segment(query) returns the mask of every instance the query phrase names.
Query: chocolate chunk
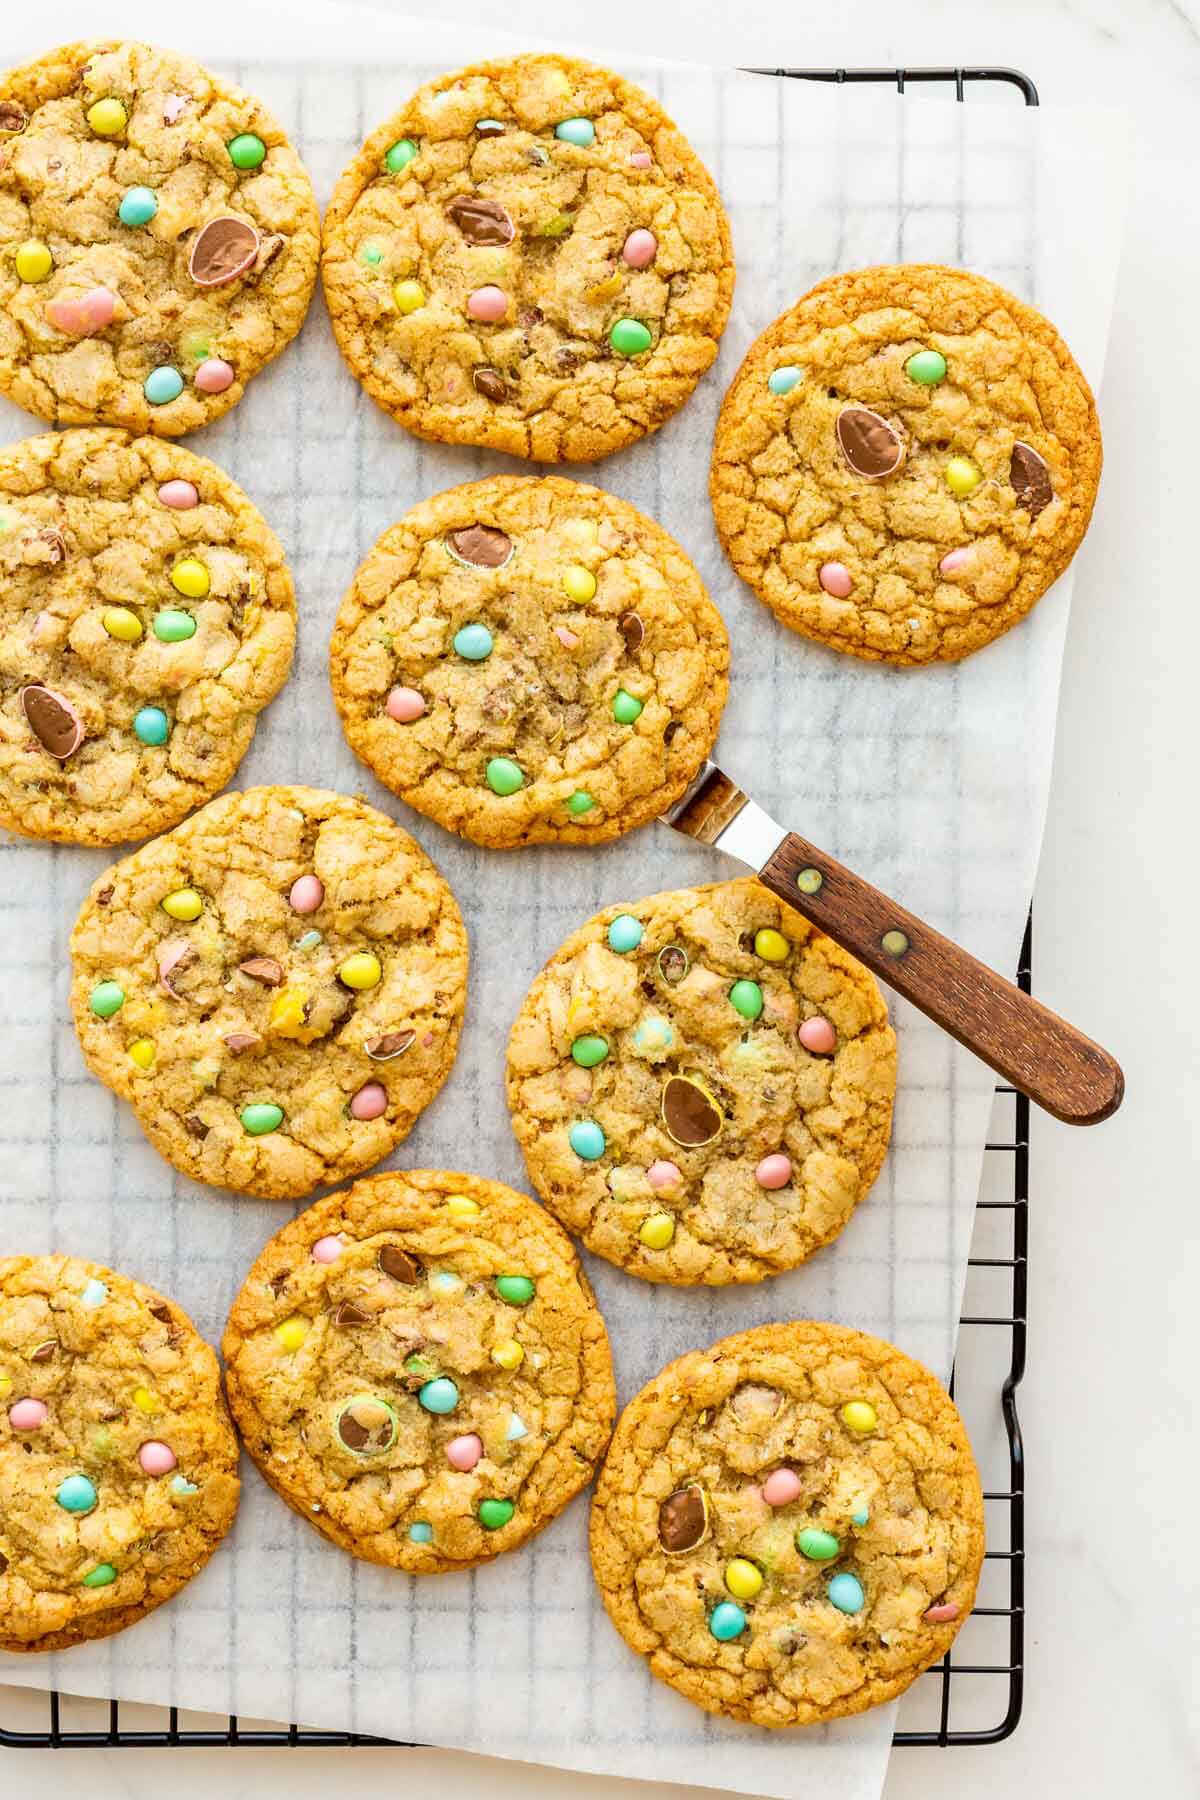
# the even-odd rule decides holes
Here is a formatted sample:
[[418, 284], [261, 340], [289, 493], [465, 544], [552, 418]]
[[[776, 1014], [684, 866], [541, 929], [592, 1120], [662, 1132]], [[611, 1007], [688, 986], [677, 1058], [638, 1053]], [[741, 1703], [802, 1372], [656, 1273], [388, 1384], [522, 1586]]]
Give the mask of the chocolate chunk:
[[1016, 496], [1017, 505], [1027, 510], [1032, 518], [1036, 518], [1053, 498], [1052, 480], [1048, 466], [1042, 457], [1026, 443], [1018, 441], [1013, 446], [1010, 462], [1010, 482]]
[[557, 349], [555, 353], [556, 360], [561, 370], [565, 373], [569, 373], [573, 371], [579, 366], [583, 359], [581, 355], [573, 349], [564, 346]]
[[663, 1123], [674, 1142], [684, 1147], [698, 1147], [711, 1142], [720, 1134], [723, 1124], [721, 1115], [708, 1093], [696, 1081], [684, 1076], [671, 1076], [663, 1089], [661, 1109]]
[[377, 1255], [377, 1266], [386, 1274], [396, 1281], [405, 1285], [416, 1285], [420, 1280], [423, 1270], [420, 1262], [399, 1246], [390, 1244], [382, 1247]]
[[859, 406], [844, 406], [838, 414], [836, 425], [837, 436], [842, 453], [852, 471], [867, 480], [881, 480], [894, 473], [903, 463], [906, 446], [897, 431], [877, 413]]
[[500, 529], [477, 523], [448, 532], [445, 540], [448, 550], [458, 560], [470, 566], [492, 569], [500, 568], [506, 565], [513, 553], [512, 540]]
[[100, 906], [107, 906], [112, 900], [115, 890], [114, 885], [106, 885], [96, 896], [96, 904]]
[[233, 1032], [224, 1036], [222, 1040], [224, 1044], [232, 1053], [236, 1055], [255, 1047], [263, 1041], [258, 1034], [250, 1032]]
[[539, 307], [522, 307], [518, 312], [517, 318], [519, 326], [527, 331], [544, 321], [544, 314]]
[[681, 721], [671, 720], [664, 729], [663, 736], [664, 745], [669, 748], [674, 739], [683, 728]]
[[51, 1339], [42, 1342], [34, 1348], [29, 1357], [30, 1361], [36, 1363], [45, 1363], [53, 1360], [57, 1347], [57, 1340]]
[[645, 632], [644, 624], [636, 612], [629, 612], [621, 617], [619, 624], [620, 631], [630, 655], [636, 653], [644, 640]]
[[67, 547], [63, 533], [56, 527], [42, 527], [36, 534], [36, 540], [47, 547], [50, 566], [58, 566], [66, 559]]
[[686, 952], [680, 946], [670, 945], [661, 950], [657, 959], [657, 965], [662, 979], [672, 986], [678, 985], [688, 973], [690, 962]]
[[267, 986], [275, 987], [280, 986], [284, 979], [284, 972], [280, 963], [274, 958], [267, 956], [255, 956], [239, 964], [239, 971]]
[[7, 1569], [9, 1565], [7, 1557], [0, 1551], [0, 1574], [3, 1574]]
[[16, 133], [23, 131], [27, 123], [27, 115], [24, 109], [14, 101], [1, 101], [0, 106], [0, 131]]
[[391, 1447], [396, 1435], [396, 1416], [391, 1406], [384, 1401], [369, 1395], [359, 1395], [346, 1402], [336, 1416], [335, 1430], [343, 1445], [356, 1454], [367, 1455], [381, 1454]]
[[415, 1040], [415, 1030], [401, 1030], [386, 1033], [366, 1041], [364, 1045], [365, 1052], [372, 1060], [387, 1061], [399, 1057], [409, 1049]]
[[507, 398], [507, 385], [498, 371], [490, 367], [485, 366], [474, 369], [472, 376], [473, 384], [476, 390], [491, 400], [499, 402]]
[[469, 244], [483, 246], [503, 246], [512, 242], [515, 232], [513, 223], [507, 211], [497, 202], [473, 195], [460, 195], [451, 200], [446, 208], [447, 215], [457, 226]]
[[169, 1305], [165, 1302], [161, 1301], [152, 1304], [149, 1308], [151, 1315], [162, 1322], [169, 1325], [173, 1323], [172, 1314]]
[[252, 225], [232, 215], [221, 215], [204, 224], [193, 242], [189, 259], [189, 273], [194, 283], [201, 288], [219, 287], [233, 281], [254, 263], [259, 249], [259, 235]]
[[274, 233], [260, 240], [258, 251], [251, 274], [256, 280], [282, 251], [286, 241], [282, 233]]
[[65, 761], [82, 743], [85, 735], [81, 721], [71, 704], [57, 692], [39, 683], [33, 683], [21, 689], [21, 702], [29, 726], [44, 749], [59, 761]]
[[336, 1326], [344, 1328], [365, 1326], [372, 1322], [371, 1316], [353, 1302], [347, 1300], [340, 1303], [333, 1316], [333, 1322]]
[[702, 1487], [697, 1484], [691, 1484], [674, 1492], [659, 1505], [658, 1534], [661, 1547], [669, 1554], [682, 1554], [698, 1546], [707, 1538], [709, 1522], [707, 1497]]
[[174, 986], [174, 977], [197, 959], [198, 954], [194, 946], [186, 940], [171, 940], [160, 944], [158, 952], [158, 973], [160, 984], [173, 998], [181, 1000], [185, 998]]
[[271, 1278], [268, 1285], [273, 1295], [278, 1298], [286, 1286], [291, 1272], [288, 1268], [279, 1272]]
[[184, 1122], [189, 1134], [199, 1141], [203, 1141], [209, 1133], [210, 1128], [199, 1115], [193, 1113], [185, 1116]]
[[747, 1424], [766, 1421], [774, 1417], [782, 1403], [782, 1395], [779, 1391], [760, 1384], [748, 1383], [738, 1389], [731, 1401], [732, 1410], [740, 1422]]
[[361, 1451], [368, 1443], [370, 1434], [367, 1428], [359, 1423], [350, 1413], [346, 1413], [338, 1421], [338, 1434], [344, 1444], [352, 1450]]
[[480, 139], [504, 135], [506, 128], [502, 122], [492, 119], [485, 119], [477, 122], [474, 128], [476, 135]]

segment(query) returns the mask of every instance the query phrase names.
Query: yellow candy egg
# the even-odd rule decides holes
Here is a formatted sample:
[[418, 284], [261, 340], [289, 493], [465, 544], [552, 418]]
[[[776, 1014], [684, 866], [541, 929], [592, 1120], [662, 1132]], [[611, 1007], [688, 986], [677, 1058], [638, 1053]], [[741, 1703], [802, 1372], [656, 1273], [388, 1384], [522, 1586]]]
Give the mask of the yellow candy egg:
[[19, 279], [24, 282], [34, 284], [44, 281], [53, 269], [53, 258], [49, 246], [38, 240], [29, 240], [19, 246], [15, 256], [15, 268]]
[[311, 1043], [320, 1033], [320, 1028], [308, 1026], [306, 1011], [310, 997], [306, 989], [294, 986], [287, 986], [280, 989], [272, 999], [268, 1019], [268, 1029], [275, 1034], [304, 1043]]
[[149, 1415], [157, 1412], [161, 1406], [157, 1396], [150, 1389], [140, 1385], [134, 1392], [132, 1397], [134, 1405], [142, 1412]]
[[753, 1600], [763, 1586], [763, 1575], [757, 1566], [748, 1559], [739, 1557], [730, 1560], [726, 1565], [724, 1573], [725, 1584], [728, 1590], [737, 1600]]
[[982, 479], [982, 474], [978, 467], [966, 457], [954, 457], [947, 464], [944, 472], [947, 483], [952, 493], [957, 497], [966, 497], [977, 487]]
[[0, 1374], [0, 1399], [6, 1398], [11, 1391], [13, 1385], [12, 1378], [6, 1374]]
[[424, 307], [426, 300], [425, 290], [418, 281], [411, 279], [397, 281], [393, 286], [393, 298], [398, 309], [404, 315], [410, 314]]
[[849, 1429], [861, 1433], [869, 1433], [875, 1430], [878, 1422], [876, 1411], [868, 1402], [856, 1400], [845, 1403], [840, 1410], [840, 1416], [843, 1422]]
[[588, 602], [593, 598], [597, 590], [596, 578], [591, 571], [581, 565], [570, 565], [564, 572], [562, 578], [562, 588], [569, 598], [578, 602]]
[[128, 1053], [131, 1060], [138, 1068], [144, 1071], [150, 1069], [155, 1061], [156, 1049], [153, 1040], [145, 1037], [132, 1043], [129, 1047]]
[[203, 901], [201, 895], [193, 888], [183, 888], [167, 895], [161, 902], [162, 909], [172, 918], [181, 922], [191, 922], [198, 918], [203, 910]]
[[116, 640], [126, 643], [137, 643], [143, 635], [143, 627], [139, 618], [132, 610], [122, 607], [113, 607], [105, 610], [102, 616], [102, 622], [105, 632]]
[[104, 137], [115, 136], [123, 132], [128, 122], [127, 108], [118, 98], [108, 97], [97, 101], [90, 107], [86, 115], [88, 124], [97, 135]]
[[788, 941], [782, 933], [772, 928], [763, 928], [756, 932], [754, 942], [755, 953], [763, 960], [774, 963], [780, 963], [787, 959], [790, 948]]
[[675, 1220], [668, 1212], [659, 1212], [649, 1215], [641, 1226], [638, 1234], [641, 1242], [651, 1249], [664, 1249], [672, 1242], [676, 1229]]
[[338, 970], [338, 978], [346, 986], [356, 991], [368, 990], [378, 984], [382, 976], [381, 964], [373, 953], [360, 952], [351, 955], [343, 961]]
[[480, 1216], [481, 1209], [477, 1202], [468, 1196], [455, 1193], [447, 1198], [446, 1207], [451, 1216], [458, 1219], [470, 1219]]
[[185, 558], [172, 568], [170, 578], [172, 584], [178, 592], [188, 598], [199, 599], [204, 598], [210, 591], [210, 579], [208, 571], [204, 564], [195, 558]]
[[493, 1362], [505, 1370], [512, 1371], [519, 1367], [524, 1358], [524, 1351], [519, 1342], [510, 1338], [501, 1342], [494, 1347], [491, 1353]]
[[310, 1328], [309, 1321], [300, 1315], [292, 1315], [275, 1327], [275, 1336], [282, 1348], [289, 1352], [298, 1350], [305, 1340]]

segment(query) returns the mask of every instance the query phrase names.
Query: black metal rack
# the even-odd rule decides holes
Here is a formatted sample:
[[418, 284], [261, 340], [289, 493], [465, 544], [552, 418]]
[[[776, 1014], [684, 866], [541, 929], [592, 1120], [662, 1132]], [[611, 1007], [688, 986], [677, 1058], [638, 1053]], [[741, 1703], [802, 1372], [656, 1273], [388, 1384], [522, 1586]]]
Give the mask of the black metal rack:
[[[1001, 1577], [997, 1604], [977, 1604], [951, 1652], [921, 1676], [916, 1688], [938, 1683], [935, 1724], [895, 1732], [894, 1745], [906, 1747], [976, 1746], [1004, 1741], [1016, 1728], [1022, 1711], [1025, 1622], [1024, 1591], [1024, 1460], [1016, 1393], [1026, 1365], [1029, 1142], [1030, 1101], [1009, 1086], [997, 1086], [996, 1095], [1011, 1101], [1012, 1132], [986, 1144], [987, 1158], [1012, 1158], [1011, 1196], [978, 1200], [977, 1217], [1006, 1214], [1009, 1228], [996, 1255], [970, 1256], [967, 1269], [1008, 1271], [1007, 1305], [988, 1313], [964, 1311], [960, 1319], [959, 1352], [949, 1389], [953, 1395], [965, 1345], [977, 1334], [1009, 1333], [1008, 1366], [1001, 1379], [1000, 1398], [1007, 1449], [1007, 1486], [984, 1491], [989, 1513], [989, 1541], [1008, 1535], [1006, 1545], [986, 1550], [985, 1583], [992, 1565]], [[122, 1725], [120, 1700], [106, 1702], [107, 1724], [72, 1726], [62, 1716], [72, 1702], [53, 1690], [45, 1695], [47, 1722], [39, 1729], [10, 1729], [0, 1722], [0, 1747], [58, 1749], [265, 1747], [413, 1747], [377, 1737], [316, 1728], [243, 1726], [234, 1714], [216, 1728], [182, 1723], [179, 1707], [160, 1708], [165, 1724], [132, 1728]], [[903, 94], [910, 85], [954, 86], [956, 100], [964, 101], [968, 85], [998, 84], [1016, 87], [1027, 106], [1039, 105], [1035, 84], [1021, 71], [1000, 67], [908, 69], [752, 69], [751, 73], [841, 85], [890, 84]], [[955, 1724], [956, 1678], [985, 1678], [989, 1701], [1003, 1708], [996, 1723], [980, 1727]], [[974, 1620], [1007, 1619], [1006, 1649], [1000, 1661], [958, 1661], [955, 1655]], [[1031, 921], [1026, 928], [1016, 980], [1024, 991], [1031, 992]], [[993, 1523], [993, 1507], [1007, 1513], [1007, 1534]]]

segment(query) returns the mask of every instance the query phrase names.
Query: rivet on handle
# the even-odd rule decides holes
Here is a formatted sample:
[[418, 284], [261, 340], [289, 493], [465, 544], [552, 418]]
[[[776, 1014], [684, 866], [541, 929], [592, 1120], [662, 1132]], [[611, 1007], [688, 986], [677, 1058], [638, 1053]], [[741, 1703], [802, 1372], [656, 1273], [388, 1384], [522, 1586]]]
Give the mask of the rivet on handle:
[[906, 934], [898, 928], [894, 928], [884, 933], [880, 941], [882, 949], [889, 955], [897, 959], [901, 958], [910, 948], [910, 943]]
[[808, 895], [816, 894], [823, 885], [823, 876], [820, 871], [811, 867], [800, 870], [795, 879], [798, 889]]

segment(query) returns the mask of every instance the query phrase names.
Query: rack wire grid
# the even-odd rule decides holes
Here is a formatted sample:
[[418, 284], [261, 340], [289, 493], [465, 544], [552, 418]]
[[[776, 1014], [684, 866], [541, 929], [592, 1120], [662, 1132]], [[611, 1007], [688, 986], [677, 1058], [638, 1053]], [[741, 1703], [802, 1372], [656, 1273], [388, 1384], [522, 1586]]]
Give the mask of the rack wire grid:
[[[977, 1212], [951, 1392], [967, 1416], [981, 1401], [993, 1410], [999, 1359], [994, 1340], [1007, 1336], [1008, 1357], [999, 1385], [1005, 1471], [1001, 1486], [984, 1489], [989, 1537], [979, 1599], [950, 1652], [908, 1689], [893, 1742], [898, 1747], [958, 1747], [1000, 1743], [1016, 1730], [1022, 1711], [1025, 1620], [1024, 1591], [1024, 1460], [1016, 1391], [1025, 1371], [1030, 1101], [1013, 1087], [997, 1085], [992, 1135], [987, 1142], [983, 1186]], [[247, 1724], [232, 1714], [214, 1724], [174, 1707], [126, 1706], [139, 1723], [123, 1723], [120, 1700], [91, 1701], [54, 1692], [3, 1690], [7, 1701], [44, 1699], [47, 1722], [37, 1729], [12, 1729], [0, 1720], [0, 1747], [17, 1749], [415, 1747], [374, 1736], [313, 1728]], [[1031, 78], [1016, 69], [983, 66], [920, 68], [754, 68], [752, 74], [833, 84], [894, 86], [901, 95], [914, 85], [953, 86], [957, 102], [964, 101], [969, 86], [1015, 87], [1027, 107], [1040, 104]], [[1016, 979], [1024, 992], [1031, 992], [1032, 920], [1026, 926]], [[990, 1309], [973, 1312], [974, 1294], [998, 1276], [999, 1288]], [[1003, 1708], [993, 1724], [957, 1723], [960, 1713], [987, 1718]], [[981, 1660], [957, 1660], [982, 1640]], [[988, 1197], [999, 1182], [1004, 1197]], [[920, 1723], [903, 1722], [915, 1713]]]

